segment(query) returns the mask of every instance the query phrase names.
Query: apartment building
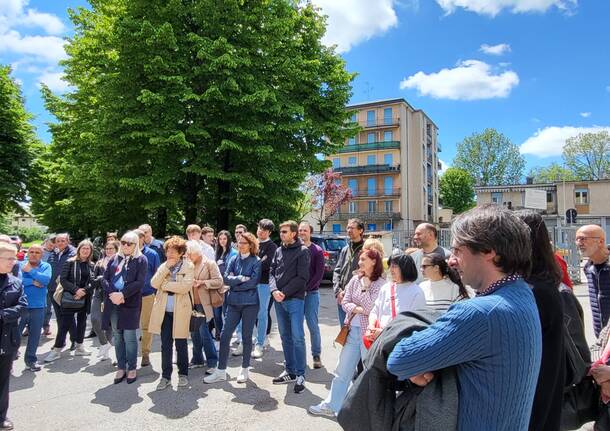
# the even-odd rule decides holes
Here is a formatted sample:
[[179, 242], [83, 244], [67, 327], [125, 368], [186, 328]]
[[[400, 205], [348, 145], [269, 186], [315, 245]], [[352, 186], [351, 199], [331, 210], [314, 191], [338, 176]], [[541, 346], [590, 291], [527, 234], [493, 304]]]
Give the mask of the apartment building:
[[441, 151], [437, 136], [438, 128], [422, 110], [416, 110], [404, 99], [400, 98], [350, 105], [345, 108], [354, 112], [351, 120], [361, 126], [361, 131], [354, 136], [347, 139], [342, 149], [336, 154], [329, 156], [334, 171], [342, 173], [342, 182], [352, 190], [353, 200], [341, 207], [326, 226], [326, 230], [338, 233], [345, 231], [346, 223], [349, 218], [358, 217], [364, 221], [368, 231], [395, 230], [412, 230], [416, 224], [425, 221], [438, 222], [438, 172], [440, 165], [437, 153]]

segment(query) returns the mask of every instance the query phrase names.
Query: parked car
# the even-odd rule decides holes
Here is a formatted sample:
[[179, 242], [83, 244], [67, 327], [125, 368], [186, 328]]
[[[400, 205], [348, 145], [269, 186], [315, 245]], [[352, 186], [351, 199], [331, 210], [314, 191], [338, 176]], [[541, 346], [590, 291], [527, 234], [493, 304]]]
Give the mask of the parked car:
[[328, 280], [332, 281], [334, 271], [341, 249], [347, 245], [347, 237], [335, 235], [318, 234], [312, 236], [311, 240], [316, 244], [322, 248], [324, 256], [325, 263], [324, 280]]

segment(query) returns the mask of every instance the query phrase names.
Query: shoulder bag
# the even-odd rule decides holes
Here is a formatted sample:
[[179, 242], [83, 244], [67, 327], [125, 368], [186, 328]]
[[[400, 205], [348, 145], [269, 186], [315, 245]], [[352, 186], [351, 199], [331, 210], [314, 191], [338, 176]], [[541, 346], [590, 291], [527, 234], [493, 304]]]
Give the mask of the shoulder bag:
[[[78, 299], [75, 298], [73, 293], [66, 291], [62, 289], [61, 298], [61, 302], [60, 304], [61, 308], [71, 310], [82, 309], [85, 305], [85, 297]], [[77, 272], [77, 265], [78, 265], [77, 261], [73, 261], [74, 271], [74, 283], [76, 286], [77, 282], [76, 274]]]
[[191, 302], [191, 314], [189, 324], [189, 332], [195, 332], [199, 330], [200, 326], [206, 322], [206, 315], [197, 311], [194, 305], [193, 299], [190, 290], [188, 294]]
[[351, 323], [352, 319], [356, 316], [353, 313], [349, 318], [347, 322], [348, 323], [343, 324], [339, 333], [336, 338], [335, 337], [334, 343], [340, 344], [341, 346], [345, 346], [351, 327]]

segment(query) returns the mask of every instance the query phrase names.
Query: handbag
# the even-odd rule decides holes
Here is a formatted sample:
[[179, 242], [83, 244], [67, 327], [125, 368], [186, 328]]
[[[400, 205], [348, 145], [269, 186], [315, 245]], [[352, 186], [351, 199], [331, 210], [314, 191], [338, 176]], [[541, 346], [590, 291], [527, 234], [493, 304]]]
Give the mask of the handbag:
[[[76, 299], [74, 294], [70, 292], [63, 289], [62, 287], [60, 304], [59, 304], [61, 308], [70, 310], [83, 308], [85, 305], [85, 297], [79, 298], [81, 299]], [[74, 281], [76, 284], [77, 265], [76, 261], [73, 262], [74, 272]]]
[[194, 332], [198, 331], [202, 324], [204, 324], [206, 320], [205, 314], [201, 313], [195, 309], [194, 303], [190, 291], [189, 293], [189, 298], [191, 302], [191, 314], [189, 324], [189, 331]]
[[212, 289], [208, 290], [209, 294], [210, 294], [211, 304], [213, 308], [221, 307], [224, 303], [225, 299], [225, 292], [229, 289], [226, 289], [226, 286], [223, 286], [219, 289]]
[[57, 305], [61, 306], [61, 301], [63, 290], [63, 288], [60, 282], [60, 277], [58, 276], [56, 280], [56, 289], [54, 293], [53, 294], [53, 299]]
[[[575, 430], [579, 429], [586, 423], [594, 421], [602, 422], [604, 420], [608, 421], [608, 407], [602, 404], [600, 398], [600, 390], [591, 376], [586, 376], [582, 381], [577, 384], [568, 387], [564, 389], [563, 400], [561, 415], [561, 430]], [[606, 428], [595, 428], [598, 429], [608, 429]]]
[[352, 320], [355, 316], [355, 314], [352, 314], [349, 318], [347, 322], [348, 323], [343, 324], [339, 333], [333, 342], [342, 345], [344, 347], [347, 342], [347, 340], [351, 326], [350, 325]]

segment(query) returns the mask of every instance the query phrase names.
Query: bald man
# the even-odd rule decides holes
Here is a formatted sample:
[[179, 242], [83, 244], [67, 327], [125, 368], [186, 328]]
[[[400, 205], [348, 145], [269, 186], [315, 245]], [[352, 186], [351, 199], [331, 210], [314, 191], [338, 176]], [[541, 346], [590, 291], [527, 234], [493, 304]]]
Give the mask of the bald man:
[[585, 225], [577, 230], [575, 240], [581, 254], [589, 259], [584, 268], [588, 283], [590, 301], [593, 319], [595, 335], [598, 336], [601, 330], [608, 322], [610, 315], [610, 273], [609, 254], [608, 249], [605, 243], [606, 239], [604, 230], [599, 225]]
[[438, 254], [447, 258], [449, 258], [450, 252], [438, 244], [438, 230], [433, 224], [427, 223], [421, 223], [416, 228], [413, 237], [414, 242], [418, 249], [409, 255], [414, 259], [418, 273], [418, 278], [415, 283], [420, 283], [424, 280], [421, 268], [422, 261], [425, 254]]

